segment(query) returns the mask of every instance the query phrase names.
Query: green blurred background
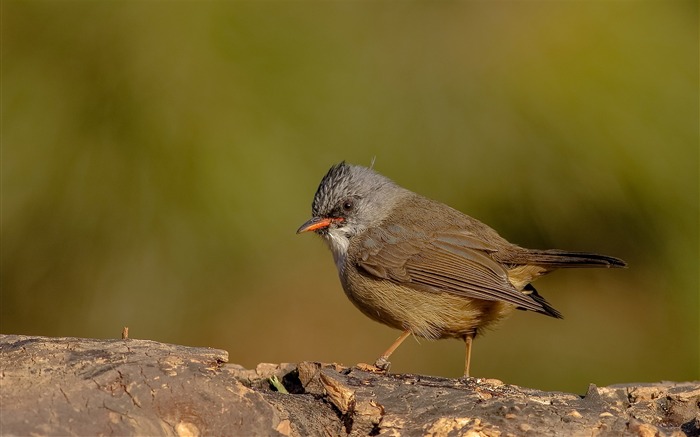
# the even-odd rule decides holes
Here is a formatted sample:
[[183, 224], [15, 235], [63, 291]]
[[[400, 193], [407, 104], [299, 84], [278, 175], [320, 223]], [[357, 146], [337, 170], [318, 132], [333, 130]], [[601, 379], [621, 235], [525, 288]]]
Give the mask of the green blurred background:
[[[132, 337], [229, 350], [230, 361], [251, 367], [260, 362], [372, 362], [399, 333], [366, 319], [344, 298], [330, 254], [318, 237], [294, 233], [309, 216], [313, 193], [329, 166], [342, 160], [368, 165], [376, 156], [376, 169], [406, 187], [449, 204], [491, 225], [512, 242], [531, 247], [597, 251], [627, 259], [628, 270], [568, 270], [539, 280], [536, 287], [566, 318], [560, 321], [521, 311], [475, 343], [472, 374], [544, 389], [584, 392], [588, 384], [700, 379], [699, 358], [698, 2], [250, 2], [105, 2], [2, 1], [2, 333], [114, 338], [128, 325]], [[461, 376], [464, 346], [456, 341], [408, 341], [394, 354], [392, 371]]]

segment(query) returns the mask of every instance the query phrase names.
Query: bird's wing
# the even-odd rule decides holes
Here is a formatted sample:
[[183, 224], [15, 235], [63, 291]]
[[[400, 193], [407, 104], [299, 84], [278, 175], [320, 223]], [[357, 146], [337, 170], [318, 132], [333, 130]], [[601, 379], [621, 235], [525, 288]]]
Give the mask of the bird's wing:
[[392, 225], [384, 228], [371, 228], [362, 235], [356, 262], [361, 270], [376, 278], [388, 280], [422, 290], [436, 292], [446, 292], [461, 296], [486, 300], [508, 302], [521, 308], [538, 312], [546, 312], [540, 303], [519, 291], [509, 282], [506, 270], [488, 254], [498, 251], [495, 247], [474, 235], [467, 232], [437, 232], [418, 235], [408, 232], [400, 225]]

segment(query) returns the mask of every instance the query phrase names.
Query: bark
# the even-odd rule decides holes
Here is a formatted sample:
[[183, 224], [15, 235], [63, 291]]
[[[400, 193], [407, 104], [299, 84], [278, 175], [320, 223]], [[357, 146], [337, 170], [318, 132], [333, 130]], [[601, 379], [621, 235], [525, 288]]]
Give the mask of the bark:
[[[261, 364], [251, 371], [227, 362], [228, 354], [221, 350], [170, 345], [146, 340], [128, 339], [108, 340], [0, 335], [0, 434], [5, 435], [230, 435], [234, 436], [275, 435], [383, 435], [472, 436], [571, 435], [700, 436], [700, 382], [670, 382], [602, 387], [591, 386], [585, 395], [539, 391], [482, 379], [452, 379], [406, 374], [378, 374], [359, 368], [309, 362], [294, 364]], [[270, 378], [279, 378], [278, 390]]]

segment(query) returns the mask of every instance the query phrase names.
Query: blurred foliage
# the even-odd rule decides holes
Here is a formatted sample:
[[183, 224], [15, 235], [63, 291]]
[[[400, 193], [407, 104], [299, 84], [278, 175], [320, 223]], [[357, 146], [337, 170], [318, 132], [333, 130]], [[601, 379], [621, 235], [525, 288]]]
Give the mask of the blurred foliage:
[[[8, 0], [2, 2], [2, 332], [56, 336], [118, 337], [122, 326], [130, 326], [131, 337], [228, 349], [236, 363], [320, 360], [346, 363], [372, 362], [399, 333], [365, 319], [343, 296], [330, 255], [317, 238], [293, 233], [309, 216], [312, 196], [327, 167], [341, 160], [368, 165], [375, 156], [377, 169], [408, 188], [450, 204], [490, 224], [509, 240], [525, 246], [597, 251], [628, 259], [628, 271], [564, 271], [538, 281], [538, 288], [567, 318], [561, 321], [521, 312], [475, 343], [472, 373], [541, 388], [585, 392], [588, 383], [699, 379], [698, 210], [698, 2], [116, 2]], [[395, 355], [393, 370], [454, 376], [461, 374], [463, 348], [456, 342], [407, 342]]]

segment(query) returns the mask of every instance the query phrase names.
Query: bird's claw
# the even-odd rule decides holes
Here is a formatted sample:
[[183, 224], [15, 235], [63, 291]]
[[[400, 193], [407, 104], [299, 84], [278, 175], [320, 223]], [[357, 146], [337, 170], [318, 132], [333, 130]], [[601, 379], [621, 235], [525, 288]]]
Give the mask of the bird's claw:
[[387, 373], [390, 364], [387, 360], [382, 361], [378, 360], [374, 363], [376, 364], [358, 363], [355, 367], [362, 371], [379, 374], [383, 374]]
[[388, 372], [391, 364], [385, 357], [380, 357], [375, 361], [374, 365], [379, 371], [384, 372]]

